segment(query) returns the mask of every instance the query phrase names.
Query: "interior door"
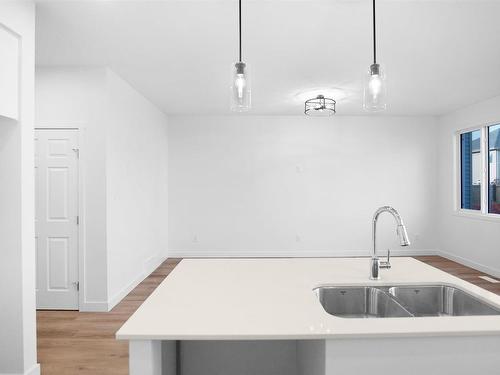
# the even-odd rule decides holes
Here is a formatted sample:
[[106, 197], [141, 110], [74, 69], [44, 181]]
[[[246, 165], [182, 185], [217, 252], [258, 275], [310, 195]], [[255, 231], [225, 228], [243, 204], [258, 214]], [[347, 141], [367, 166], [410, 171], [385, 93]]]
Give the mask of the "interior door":
[[35, 131], [35, 183], [36, 199], [35, 226], [36, 248], [36, 285], [37, 309], [53, 309], [78, 310], [78, 206], [78, 131], [62, 129], [40, 129]]

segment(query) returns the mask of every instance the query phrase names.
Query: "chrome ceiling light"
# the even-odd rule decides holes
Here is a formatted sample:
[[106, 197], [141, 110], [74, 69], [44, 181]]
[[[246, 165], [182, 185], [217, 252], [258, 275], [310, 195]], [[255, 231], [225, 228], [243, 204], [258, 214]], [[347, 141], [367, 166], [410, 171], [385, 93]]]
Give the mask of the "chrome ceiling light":
[[319, 95], [315, 98], [305, 101], [305, 105], [304, 114], [311, 116], [330, 116], [336, 113], [336, 101], [330, 98], [326, 98], [322, 95]]
[[251, 91], [249, 71], [248, 65], [242, 61], [242, 23], [241, 0], [239, 0], [239, 60], [233, 66], [231, 70], [231, 111], [240, 112], [248, 111], [251, 107]]
[[386, 86], [385, 75], [380, 66], [377, 62], [376, 47], [376, 0], [373, 0], [373, 52], [374, 58], [373, 63], [370, 67], [365, 80], [363, 104], [365, 110], [374, 112], [386, 110], [387, 106], [386, 99]]

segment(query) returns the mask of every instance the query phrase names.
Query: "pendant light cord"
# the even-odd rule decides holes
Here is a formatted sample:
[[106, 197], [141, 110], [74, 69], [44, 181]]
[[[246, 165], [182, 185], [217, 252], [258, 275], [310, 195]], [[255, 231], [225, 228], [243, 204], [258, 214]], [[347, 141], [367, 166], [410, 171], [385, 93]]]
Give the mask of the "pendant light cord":
[[[376, 0], [373, 0], [373, 46], [374, 60], [374, 64], [376, 64], [376, 4]], [[241, 0], [240, 1], [241, 3]]]
[[242, 25], [241, 7], [241, 0], [239, 0], [239, 62], [242, 62], [242, 28], [241, 23]]

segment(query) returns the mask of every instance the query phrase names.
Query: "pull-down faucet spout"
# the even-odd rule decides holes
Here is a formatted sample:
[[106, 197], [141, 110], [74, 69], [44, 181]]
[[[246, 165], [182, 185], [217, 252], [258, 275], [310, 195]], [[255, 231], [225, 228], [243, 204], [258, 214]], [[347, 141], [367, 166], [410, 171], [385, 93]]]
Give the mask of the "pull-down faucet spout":
[[373, 217], [372, 226], [372, 254], [370, 270], [370, 279], [375, 280], [379, 280], [380, 278], [379, 272], [381, 268], [387, 269], [391, 267], [390, 262], [390, 253], [388, 250], [387, 261], [380, 261], [377, 254], [376, 245], [376, 235], [377, 223], [379, 215], [384, 212], [388, 212], [393, 216], [396, 221], [397, 225], [396, 232], [399, 238], [400, 244], [402, 246], [406, 246], [410, 245], [410, 240], [409, 240], [406, 228], [400, 215], [397, 210], [389, 206], [383, 206], [376, 211]]

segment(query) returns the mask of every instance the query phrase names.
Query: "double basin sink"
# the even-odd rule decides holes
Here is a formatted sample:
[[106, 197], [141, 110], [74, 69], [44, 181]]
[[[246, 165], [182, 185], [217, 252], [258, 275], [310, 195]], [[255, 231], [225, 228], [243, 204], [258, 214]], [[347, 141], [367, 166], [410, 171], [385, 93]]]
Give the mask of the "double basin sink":
[[500, 309], [458, 288], [445, 285], [416, 286], [412, 285], [402, 285], [400, 286], [346, 286], [319, 287], [314, 290], [326, 312], [332, 315], [345, 318], [378, 318], [401, 317], [423, 317], [464, 316], [500, 315]]

